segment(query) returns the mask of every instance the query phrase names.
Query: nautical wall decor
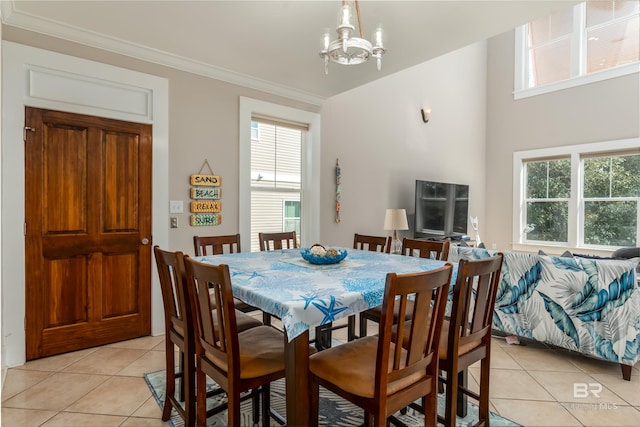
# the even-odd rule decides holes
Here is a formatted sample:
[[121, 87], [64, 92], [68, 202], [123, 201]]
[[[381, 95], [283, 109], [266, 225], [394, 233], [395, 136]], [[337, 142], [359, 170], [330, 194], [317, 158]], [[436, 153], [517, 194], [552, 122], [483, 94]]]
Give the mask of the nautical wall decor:
[[[194, 174], [190, 176], [190, 183], [192, 187], [190, 190], [190, 197], [194, 200], [190, 204], [190, 210], [192, 214], [190, 217], [190, 226], [201, 226], [220, 225], [222, 219], [221, 212], [222, 208], [221, 195], [221, 190], [222, 178], [214, 174], [206, 158], [198, 174]], [[202, 174], [206, 165], [210, 174]]]
[[335, 176], [336, 191], [335, 202], [335, 212], [336, 210], [335, 218], [335, 222], [337, 223], [341, 222], [340, 212], [341, 210], [341, 202], [340, 204], [341, 196], [341, 169], [339, 165], [339, 161], [340, 160], [336, 159]]

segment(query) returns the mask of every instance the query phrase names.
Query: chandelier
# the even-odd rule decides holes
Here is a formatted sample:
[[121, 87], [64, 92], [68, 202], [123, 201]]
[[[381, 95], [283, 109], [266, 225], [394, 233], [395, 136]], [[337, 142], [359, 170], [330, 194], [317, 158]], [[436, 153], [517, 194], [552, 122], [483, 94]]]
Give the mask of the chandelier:
[[351, 8], [347, 1], [343, 0], [340, 13], [339, 24], [336, 29], [338, 36], [337, 40], [331, 41], [329, 32], [324, 34], [324, 46], [320, 53], [320, 57], [324, 59], [324, 68], [325, 74], [328, 74], [329, 61], [344, 65], [355, 65], [363, 63], [367, 61], [372, 57], [376, 58], [378, 72], [381, 68], [381, 58], [386, 50], [383, 46], [382, 39], [382, 30], [379, 26], [375, 31], [375, 45], [363, 38], [361, 21], [358, 0], [355, 0], [355, 6], [357, 14], [357, 18], [360, 37], [352, 37], [352, 32], [356, 29], [351, 23]]

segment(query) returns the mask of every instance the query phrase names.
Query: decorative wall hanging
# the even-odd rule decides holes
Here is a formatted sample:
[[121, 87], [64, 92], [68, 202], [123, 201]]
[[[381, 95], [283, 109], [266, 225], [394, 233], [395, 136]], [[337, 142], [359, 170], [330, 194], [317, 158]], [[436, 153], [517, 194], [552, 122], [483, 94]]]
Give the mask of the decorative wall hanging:
[[340, 204], [341, 196], [341, 169], [339, 165], [339, 159], [336, 159], [335, 176], [336, 184], [335, 209], [336, 213], [335, 218], [335, 222], [337, 223], [341, 222], [340, 212], [341, 210], [341, 202]]
[[[222, 204], [219, 200], [221, 197], [221, 187], [222, 180], [220, 176], [214, 174], [206, 158], [198, 174], [194, 174], [190, 176], [190, 183], [193, 187], [190, 190], [190, 196], [193, 200], [190, 205], [190, 210], [193, 214], [190, 217], [190, 226], [201, 226], [220, 225], [222, 220], [221, 215]], [[202, 174], [205, 165], [211, 174]]]

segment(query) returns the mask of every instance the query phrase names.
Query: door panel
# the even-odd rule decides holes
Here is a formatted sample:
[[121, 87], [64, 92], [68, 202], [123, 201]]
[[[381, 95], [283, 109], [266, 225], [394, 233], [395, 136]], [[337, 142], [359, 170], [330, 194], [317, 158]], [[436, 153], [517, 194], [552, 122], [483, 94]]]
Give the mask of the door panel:
[[80, 323], [88, 321], [86, 308], [88, 300], [87, 289], [87, 263], [85, 257], [75, 257], [60, 260], [50, 259], [45, 261], [45, 281], [49, 284], [44, 289], [44, 306], [47, 307], [44, 329]]
[[[50, 126], [47, 130], [44, 141], [43, 165], [44, 171], [43, 191], [44, 201], [44, 213], [43, 218], [46, 222], [43, 230], [45, 234], [58, 234], [87, 233], [87, 221], [85, 207], [87, 203], [87, 139], [85, 129], [68, 129]], [[59, 208], [65, 205], [65, 209]]]
[[[150, 334], [151, 226], [151, 126], [47, 110], [26, 108], [26, 125], [36, 131], [26, 133], [26, 290], [27, 360]], [[141, 244], [144, 238], [149, 243]]]
[[131, 254], [103, 255], [103, 282], [112, 284], [111, 286], [103, 287], [102, 304], [102, 314], [104, 318], [133, 314], [138, 311], [138, 298], [137, 275], [138, 258], [137, 253], [129, 253]]

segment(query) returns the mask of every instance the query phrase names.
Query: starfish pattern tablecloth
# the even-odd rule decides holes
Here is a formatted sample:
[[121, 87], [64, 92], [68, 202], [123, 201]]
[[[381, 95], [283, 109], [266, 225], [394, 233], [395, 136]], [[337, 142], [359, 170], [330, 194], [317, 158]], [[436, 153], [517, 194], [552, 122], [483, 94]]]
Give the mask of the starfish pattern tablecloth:
[[[445, 262], [428, 259], [352, 249], [336, 248], [348, 251], [348, 255], [342, 262], [332, 265], [313, 265], [301, 258], [301, 249], [293, 249], [262, 252], [251, 252], [195, 257], [198, 261], [214, 264], [225, 264], [229, 266], [234, 296], [249, 304], [278, 317], [282, 322], [289, 340], [310, 329], [366, 310], [382, 304], [386, 275], [389, 271], [401, 274], [432, 270], [443, 266]], [[454, 264], [453, 283], [457, 265]]]

